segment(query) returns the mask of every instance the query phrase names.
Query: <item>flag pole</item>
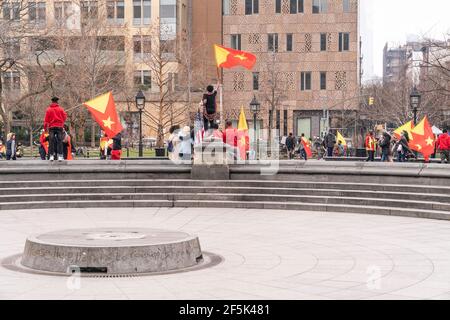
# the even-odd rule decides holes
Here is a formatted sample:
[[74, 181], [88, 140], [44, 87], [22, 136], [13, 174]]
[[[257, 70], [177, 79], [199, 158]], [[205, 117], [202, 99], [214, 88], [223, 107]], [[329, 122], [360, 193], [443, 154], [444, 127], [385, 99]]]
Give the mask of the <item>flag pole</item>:
[[220, 121], [220, 125], [222, 128], [223, 124], [223, 80], [221, 77], [221, 73], [219, 69], [219, 67], [217, 67], [217, 73], [219, 85], [222, 84], [219, 89], [219, 103]]

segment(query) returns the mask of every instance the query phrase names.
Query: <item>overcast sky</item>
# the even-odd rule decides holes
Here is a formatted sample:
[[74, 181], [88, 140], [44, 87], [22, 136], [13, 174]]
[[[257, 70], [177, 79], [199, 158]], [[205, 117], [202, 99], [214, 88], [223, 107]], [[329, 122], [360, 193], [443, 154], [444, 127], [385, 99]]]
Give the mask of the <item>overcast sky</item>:
[[364, 59], [363, 66], [365, 74], [364, 79], [366, 80], [376, 76], [382, 77], [382, 65], [383, 49], [386, 42], [399, 43], [397, 44], [405, 43], [408, 35], [414, 35], [432, 37], [438, 39], [442, 39], [444, 34], [450, 31], [450, 0], [361, 0], [361, 34], [363, 42], [363, 51]]

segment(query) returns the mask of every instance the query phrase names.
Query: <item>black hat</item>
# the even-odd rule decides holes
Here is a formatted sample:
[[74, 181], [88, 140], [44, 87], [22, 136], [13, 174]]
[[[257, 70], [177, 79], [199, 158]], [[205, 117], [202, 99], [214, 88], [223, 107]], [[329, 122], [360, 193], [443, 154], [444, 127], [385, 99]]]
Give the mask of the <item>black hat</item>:
[[51, 101], [54, 102], [58, 102], [59, 100], [59, 98], [57, 97], [52, 97]]

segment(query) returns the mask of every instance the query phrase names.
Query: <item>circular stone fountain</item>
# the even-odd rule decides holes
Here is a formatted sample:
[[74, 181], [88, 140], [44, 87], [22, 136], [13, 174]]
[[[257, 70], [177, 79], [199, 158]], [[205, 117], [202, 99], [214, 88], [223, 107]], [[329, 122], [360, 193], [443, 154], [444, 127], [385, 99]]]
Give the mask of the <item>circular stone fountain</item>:
[[65, 273], [69, 274], [74, 272], [87, 273], [120, 274], [132, 274], [161, 272], [188, 268], [196, 265], [202, 261], [202, 254], [198, 237], [182, 232], [156, 229], [128, 228], [98, 228], [94, 229], [78, 229], [57, 231], [29, 237], [26, 242], [21, 264], [26, 267], [36, 270], [58, 273]]

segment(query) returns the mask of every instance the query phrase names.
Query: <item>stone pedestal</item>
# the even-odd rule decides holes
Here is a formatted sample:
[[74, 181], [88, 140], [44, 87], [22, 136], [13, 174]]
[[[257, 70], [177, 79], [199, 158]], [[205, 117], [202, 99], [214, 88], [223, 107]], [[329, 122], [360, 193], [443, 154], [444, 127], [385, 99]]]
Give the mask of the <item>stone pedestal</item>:
[[58, 273], [70, 274], [74, 272], [87, 273], [122, 274], [133, 274], [159, 272], [188, 268], [196, 265], [202, 260], [202, 254], [198, 238], [183, 232], [154, 229], [130, 228], [98, 228], [96, 229], [79, 229], [58, 231], [29, 237], [26, 242], [21, 264], [26, 267], [36, 270]]
[[227, 146], [220, 139], [209, 137], [203, 140], [202, 144], [195, 147], [194, 159], [191, 174], [191, 179], [198, 180], [229, 180], [229, 169], [227, 157]]

